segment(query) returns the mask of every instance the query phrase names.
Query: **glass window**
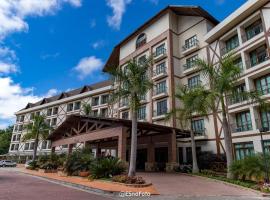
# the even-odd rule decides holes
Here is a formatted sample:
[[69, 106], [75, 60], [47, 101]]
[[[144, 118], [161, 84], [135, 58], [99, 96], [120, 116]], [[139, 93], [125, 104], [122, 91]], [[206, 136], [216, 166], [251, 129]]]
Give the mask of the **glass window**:
[[191, 88], [198, 86], [201, 82], [200, 79], [200, 75], [195, 75], [197, 76], [194, 76], [188, 79], [188, 87]]
[[200, 119], [198, 120], [192, 120], [192, 130], [197, 133], [197, 134], [202, 135], [206, 132], [205, 131], [204, 119]]
[[22, 115], [20, 118], [20, 122], [23, 122], [24, 121], [24, 117], [26, 116]]
[[16, 141], [16, 135], [13, 135], [12, 140], [12, 141]]
[[242, 58], [240, 57], [238, 58], [234, 61], [234, 65], [240, 68], [242, 72], [243, 68], [243, 65]]
[[73, 103], [69, 103], [67, 106], [67, 112], [73, 111]]
[[268, 58], [267, 50], [266, 45], [264, 45], [254, 50], [249, 53], [250, 61], [250, 63], [251, 67], [252, 67], [261, 63], [267, 60]]
[[189, 68], [193, 67], [198, 58], [198, 54], [195, 55], [191, 57], [186, 59], [186, 63], [184, 67], [185, 69], [189, 69]]
[[47, 149], [47, 141], [43, 141], [42, 144], [42, 149]]
[[246, 112], [237, 113], [236, 116], [236, 132], [240, 132], [252, 130], [252, 125], [250, 113], [249, 111], [244, 111]]
[[146, 38], [147, 40], [146, 35], [147, 34], [143, 33], [139, 35], [136, 41], [136, 49], [144, 45], [145, 43], [146, 45]]
[[48, 108], [50, 109], [47, 109], [47, 116], [51, 116], [52, 114], [52, 108]]
[[190, 38], [186, 40], [185, 39], [185, 44], [183, 48], [185, 50], [190, 48], [198, 44], [197, 35], [195, 35]]
[[167, 112], [167, 100], [161, 100], [163, 101], [158, 101], [157, 104], [157, 116], [166, 114]]
[[247, 41], [248, 40], [252, 38], [257, 35], [263, 31], [262, 20], [260, 19], [256, 21], [245, 29]]
[[122, 119], [129, 119], [129, 112], [127, 110], [126, 112], [122, 112]]
[[17, 141], [20, 141], [21, 137], [21, 134], [18, 134], [17, 137]]
[[157, 83], [155, 87], [155, 95], [162, 94], [160, 93], [165, 93], [167, 91], [166, 82], [167, 81], [164, 81]]
[[18, 150], [19, 148], [19, 144], [15, 144], [15, 150]]
[[101, 100], [101, 104], [105, 104], [109, 102], [109, 95], [102, 95]]
[[102, 110], [101, 108], [101, 116], [103, 117], [107, 117], [108, 115], [108, 109], [107, 108], [103, 108]]
[[99, 105], [99, 97], [96, 97], [92, 98], [92, 106], [96, 106]]
[[21, 132], [23, 129], [23, 125], [19, 125], [18, 127], [18, 131]]
[[153, 75], [155, 76], [163, 73], [166, 73], [166, 66], [165, 62], [163, 62], [157, 65], [156, 66], [156, 70], [155, 70]]
[[269, 130], [270, 126], [270, 112], [268, 111], [269, 112], [265, 111], [261, 111], [263, 112], [260, 112], [261, 124], [260, 124], [263, 129], [265, 130]]
[[12, 144], [10, 149], [13, 150], [14, 150], [15, 146], [15, 144]]
[[128, 106], [129, 105], [129, 101], [128, 97], [123, 97], [120, 102], [120, 107]]
[[58, 113], [58, 107], [54, 107], [53, 110], [53, 115], [59, 114]]
[[30, 120], [33, 120], [34, 118], [34, 113], [31, 113], [30, 116]]
[[269, 154], [270, 152], [270, 140], [264, 140], [263, 143], [265, 152]]
[[244, 158], [248, 156], [254, 155], [254, 147], [253, 142], [249, 142], [245, 143], [236, 143], [234, 144], [236, 159], [239, 160]]
[[57, 118], [53, 118], [51, 122], [51, 126], [55, 126], [57, 123]]
[[81, 107], [81, 102], [79, 101], [77, 102], [75, 102], [74, 110], [79, 110]]
[[146, 119], [146, 106], [142, 106], [144, 107], [140, 107], [138, 110], [138, 120], [142, 120]]
[[255, 80], [256, 89], [262, 93], [263, 95], [268, 94], [270, 93], [270, 74], [267, 75], [262, 77], [261, 77]]
[[34, 148], [34, 142], [31, 142], [30, 145], [30, 150], [33, 150]]
[[243, 84], [241, 84], [235, 87], [234, 90], [235, 93], [233, 97], [230, 99], [231, 103], [231, 104], [238, 103], [245, 101], [247, 98], [244, 96], [239, 94], [243, 94], [246, 90], [246, 87], [244, 82]]
[[146, 56], [147, 55], [144, 55], [138, 58], [138, 64], [140, 65], [144, 65], [145, 64], [147, 59]]
[[28, 150], [29, 148], [29, 143], [25, 143], [24, 148], [24, 150]]
[[98, 110], [94, 110], [93, 113], [94, 117], [98, 117]]
[[223, 53], [226, 53], [238, 47], [239, 45], [239, 41], [237, 33], [236, 35], [235, 35], [229, 39], [225, 42], [226, 48], [225, 52]]
[[162, 44], [156, 48], [155, 55], [156, 56], [158, 56], [166, 53], [165, 44], [164, 43]]

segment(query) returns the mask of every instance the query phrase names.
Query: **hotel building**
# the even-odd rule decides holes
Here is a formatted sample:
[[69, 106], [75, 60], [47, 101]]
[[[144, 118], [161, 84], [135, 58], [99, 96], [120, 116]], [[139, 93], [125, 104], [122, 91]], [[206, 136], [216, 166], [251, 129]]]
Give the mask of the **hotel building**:
[[[198, 57], [214, 65], [218, 63], [220, 58], [229, 53], [235, 54], [236, 58], [235, 62], [243, 70], [235, 88], [240, 92], [257, 90], [262, 91], [264, 98], [268, 99], [270, 91], [270, 61], [269, 57], [270, 49], [269, 45], [270, 29], [270, 0], [249, 0], [220, 23], [207, 12], [198, 6], [169, 6], [162, 10], [115, 46], [103, 70], [105, 73], [113, 66], [124, 68], [129, 59], [135, 59], [139, 62], [143, 62], [149, 55], [153, 55], [153, 66], [149, 69], [154, 86], [142, 99], [140, 108], [138, 112], [138, 169], [155, 170], [171, 170], [175, 165], [191, 162], [191, 148], [187, 130], [183, 130], [175, 117], [165, 121], [165, 114], [176, 107], [182, 106], [174, 97], [178, 84], [194, 87], [199, 84], [207, 84], [207, 81], [193, 63]], [[106, 153], [118, 156], [122, 159], [128, 161], [128, 154], [130, 145], [130, 113], [128, 99], [121, 99], [116, 105], [107, 105], [109, 93], [118, 85], [109, 81], [98, 83], [52, 97], [33, 104], [28, 104], [23, 110], [16, 112], [17, 120], [14, 129], [9, 154], [14, 155], [31, 155], [33, 147], [33, 142], [21, 142], [21, 136], [24, 132], [23, 124], [30, 122], [34, 113], [42, 113], [47, 116], [48, 123], [57, 128], [49, 138], [53, 143], [42, 141], [39, 146], [39, 154], [55, 151], [69, 151], [84, 145], [88, 145], [95, 150], [95, 154]], [[256, 105], [251, 105], [243, 98], [227, 99], [227, 107], [229, 114], [230, 129], [232, 134], [235, 158], [239, 159], [253, 153], [262, 151], [259, 130], [264, 130], [264, 147], [268, 150], [270, 146], [270, 135], [268, 131], [270, 124], [270, 113], [261, 112]], [[196, 144], [199, 151], [220, 154], [224, 153], [224, 145], [220, 109], [215, 112], [209, 113], [208, 117], [194, 116], [192, 126], [196, 134]], [[94, 115], [84, 116], [82, 105], [86, 103], [91, 103]]]

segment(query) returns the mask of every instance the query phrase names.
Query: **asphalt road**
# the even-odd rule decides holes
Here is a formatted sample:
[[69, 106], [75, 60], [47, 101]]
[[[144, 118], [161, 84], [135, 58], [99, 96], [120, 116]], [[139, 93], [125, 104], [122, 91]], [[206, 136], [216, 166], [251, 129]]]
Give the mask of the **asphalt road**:
[[162, 200], [259, 200], [257, 199], [266, 200], [270, 200], [270, 198], [257, 197], [251, 196], [177, 196], [173, 195], [145, 197], [129, 197], [111, 196], [94, 192], [91, 192], [68, 186], [46, 180], [41, 178], [28, 175], [21, 173], [15, 168], [0, 168], [0, 200], [111, 200], [130, 199], [135, 200], [139, 199]]

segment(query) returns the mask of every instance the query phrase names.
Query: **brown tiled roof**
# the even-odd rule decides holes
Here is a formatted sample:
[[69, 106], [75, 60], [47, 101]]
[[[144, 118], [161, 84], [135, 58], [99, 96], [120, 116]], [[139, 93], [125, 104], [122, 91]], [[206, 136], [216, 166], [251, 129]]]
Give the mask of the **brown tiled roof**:
[[220, 22], [216, 19], [200, 6], [193, 6], [173, 5], [169, 5], [162, 10], [153, 17], [147, 21], [128, 36], [117, 45], [114, 48], [112, 52], [103, 69], [104, 72], [108, 72], [112, 67], [118, 66], [119, 62], [120, 47], [129, 41], [133, 38], [138, 35], [145, 29], [151, 25], [161, 17], [170, 11], [171, 11], [178, 15], [189, 16], [200, 16], [205, 18], [210, 21], [215, 25], [216, 25]]
[[68, 91], [69, 92], [63, 92], [60, 94], [47, 98], [45, 98], [35, 103], [28, 103], [26, 107], [23, 109], [22, 110], [28, 109], [34, 107], [48, 103], [61, 99], [73, 96], [84, 93], [89, 91], [98, 89], [104, 87], [112, 85], [112, 81], [111, 80], [107, 80], [105, 81], [99, 82], [91, 85], [87, 85], [83, 86], [83, 87]]

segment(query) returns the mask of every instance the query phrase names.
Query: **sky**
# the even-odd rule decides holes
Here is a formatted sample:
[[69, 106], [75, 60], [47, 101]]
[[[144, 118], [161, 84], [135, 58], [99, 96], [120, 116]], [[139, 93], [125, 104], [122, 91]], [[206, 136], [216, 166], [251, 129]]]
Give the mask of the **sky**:
[[102, 73], [102, 68], [114, 46], [162, 9], [168, 5], [198, 5], [202, 7], [219, 20], [222, 20], [247, 0], [0, 0], [0, 129], [12, 124], [15, 118], [14, 113], [26, 106], [27, 102], [35, 102], [45, 97], [49, 97], [58, 93], [101, 81], [107, 78], [106, 74]]

